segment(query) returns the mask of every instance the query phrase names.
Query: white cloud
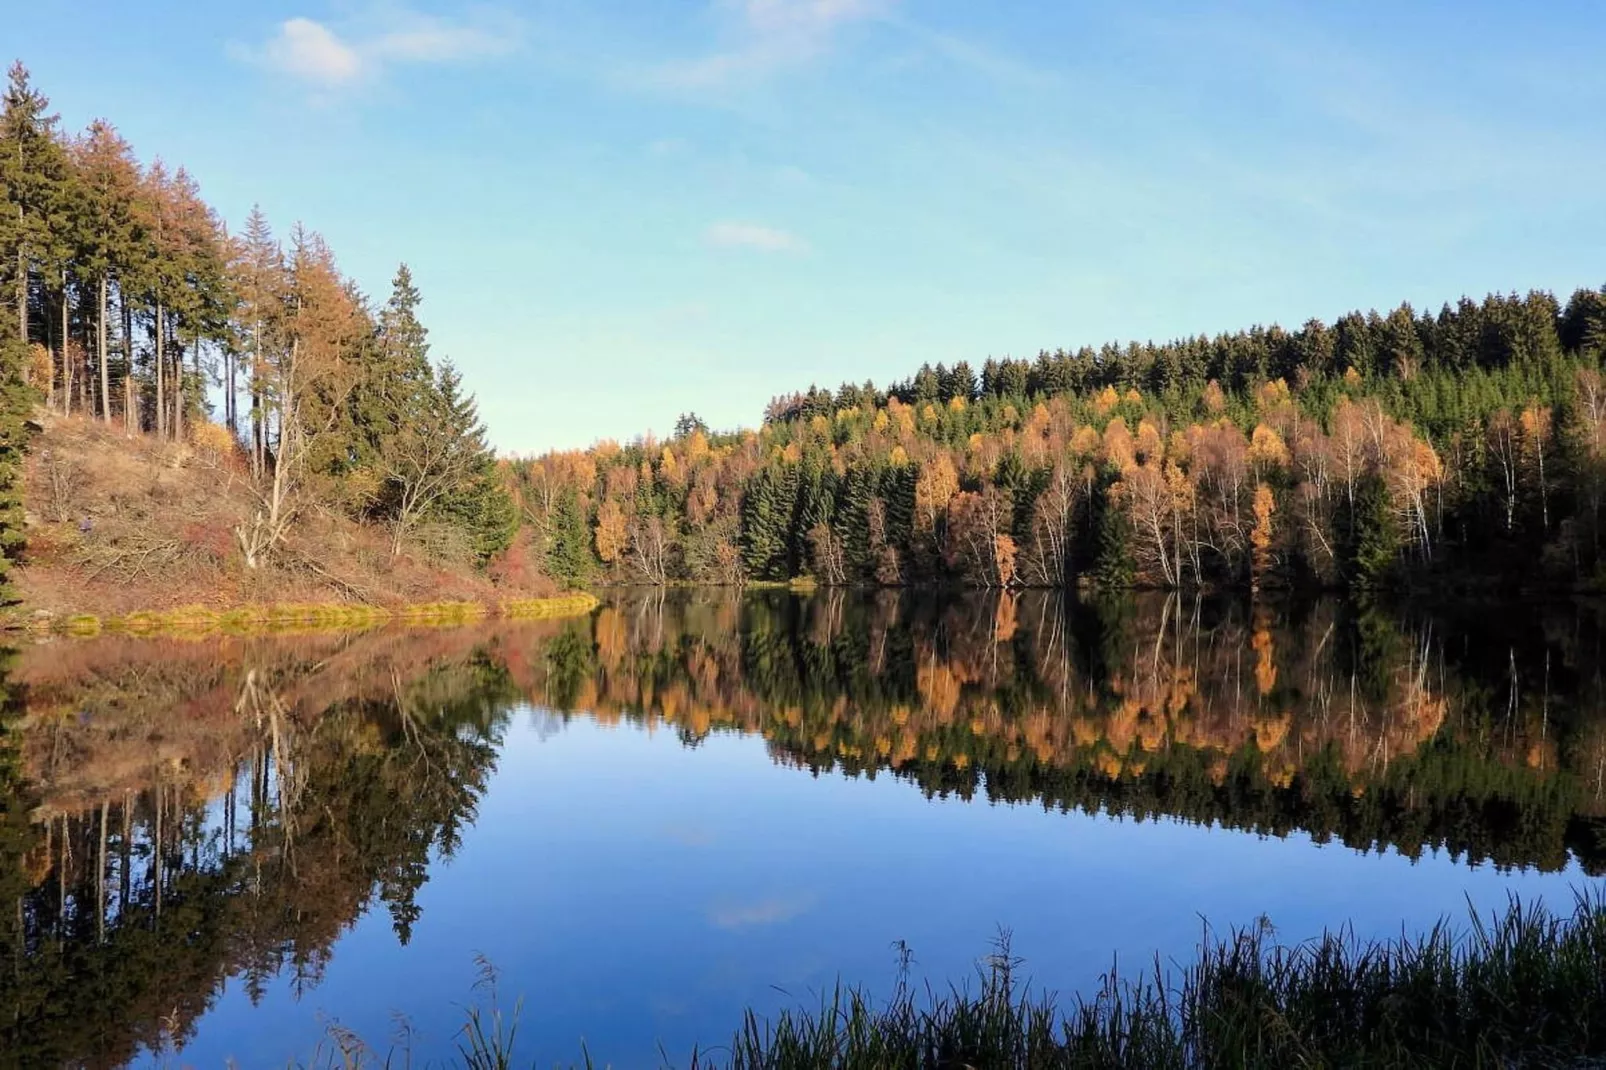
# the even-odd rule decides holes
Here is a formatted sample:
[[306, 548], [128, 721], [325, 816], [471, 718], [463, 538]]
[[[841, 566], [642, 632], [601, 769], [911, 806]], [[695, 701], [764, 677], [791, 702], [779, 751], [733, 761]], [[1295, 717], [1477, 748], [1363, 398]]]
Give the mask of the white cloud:
[[801, 252], [807, 248], [807, 244], [797, 236], [787, 231], [754, 223], [726, 221], [716, 223], [709, 227], [705, 234], [706, 240], [715, 247], [752, 249], [768, 252]]
[[520, 29], [515, 19], [506, 15], [483, 15], [473, 22], [458, 25], [442, 18], [420, 15], [405, 16], [401, 24], [375, 39], [369, 48], [372, 55], [383, 60], [430, 63], [454, 62], [506, 54], [516, 47]]
[[363, 70], [362, 57], [328, 28], [312, 20], [298, 17], [287, 20], [280, 27], [278, 33], [261, 48], [260, 57], [265, 65], [302, 80], [326, 87], [348, 83], [358, 78]]
[[814, 895], [770, 896], [750, 903], [737, 902], [718, 904], [709, 910], [708, 919], [711, 924], [720, 929], [736, 931], [785, 923], [809, 911], [814, 904]]
[[306, 17], [288, 18], [261, 47], [230, 48], [239, 57], [326, 91], [378, 77], [386, 68], [394, 65], [458, 63], [507, 54], [517, 48], [522, 28], [515, 16], [482, 10], [462, 21], [386, 8], [383, 15], [341, 33], [327, 25]]
[[648, 73], [648, 80], [664, 86], [683, 88], [712, 88], [765, 76], [803, 64], [827, 52], [843, 26], [879, 17], [894, 0], [716, 0], [716, 10], [724, 13], [732, 40], [731, 46], [699, 57], [661, 64]]
[[869, 17], [877, 13], [883, 5], [877, 0], [740, 0], [735, 5], [754, 32], [772, 36], [803, 36], [813, 38], [828, 33], [838, 25]]

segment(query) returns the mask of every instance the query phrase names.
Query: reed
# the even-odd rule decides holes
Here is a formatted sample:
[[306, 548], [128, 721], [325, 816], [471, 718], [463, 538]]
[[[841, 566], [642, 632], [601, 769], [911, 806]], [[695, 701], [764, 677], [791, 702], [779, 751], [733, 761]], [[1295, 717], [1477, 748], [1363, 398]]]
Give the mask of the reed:
[[[1267, 926], [1206, 936], [1195, 964], [1177, 973], [1157, 964], [1134, 978], [1109, 972], [1093, 994], [1063, 1002], [1023, 981], [1006, 933], [979, 966], [976, 982], [939, 991], [911, 985], [904, 951], [896, 986], [880, 1003], [862, 988], [837, 985], [814, 1004], [764, 1018], [749, 1011], [728, 1044], [692, 1053], [684, 1064], [662, 1057], [661, 1065], [706, 1070], [983, 1070], [1114, 1068], [1170, 1070], [1228, 1066], [1254, 1070], [1291, 1067], [1593, 1067], [1606, 1063], [1606, 894], [1580, 892], [1570, 913], [1512, 899], [1504, 912], [1486, 919], [1473, 912], [1464, 928], [1443, 921], [1423, 936], [1372, 942], [1343, 930], [1300, 945], [1278, 945]], [[501, 1010], [492, 988], [489, 1002], [469, 1009], [456, 1064], [467, 1070], [553, 1065], [515, 1051], [519, 1013]], [[395, 1052], [371, 1062], [315, 1063], [319, 1066], [402, 1066]]]

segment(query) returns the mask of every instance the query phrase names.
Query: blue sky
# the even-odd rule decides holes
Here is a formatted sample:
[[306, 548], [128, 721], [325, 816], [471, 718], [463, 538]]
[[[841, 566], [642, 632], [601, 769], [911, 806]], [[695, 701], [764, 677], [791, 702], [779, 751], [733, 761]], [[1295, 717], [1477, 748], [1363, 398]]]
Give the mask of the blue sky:
[[187, 166], [233, 226], [258, 202], [283, 233], [298, 219], [326, 235], [348, 273], [381, 299], [398, 260], [414, 267], [437, 354], [452, 356], [477, 392], [494, 444], [512, 454], [668, 430], [679, 411], [695, 410], [717, 427], [756, 423], [768, 397], [816, 382], [889, 381], [931, 363], [1321, 318], [1407, 299], [1421, 307], [1488, 292], [1606, 283], [1606, 8], [1589, 0], [1518, 6], [1488, 2], [1147, 4], [949, 0], [555, 0], [475, 4], [341, 0], [225, 4], [88, 2], [26, 5], [8, 15], [4, 51], [21, 56], [72, 129], [105, 115], [142, 153]]

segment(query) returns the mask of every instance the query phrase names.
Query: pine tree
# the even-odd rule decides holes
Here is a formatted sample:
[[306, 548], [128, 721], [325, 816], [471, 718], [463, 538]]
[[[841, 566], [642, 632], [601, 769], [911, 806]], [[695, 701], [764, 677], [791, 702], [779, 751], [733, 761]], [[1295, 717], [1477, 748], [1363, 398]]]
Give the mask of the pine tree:
[[594, 561], [588, 524], [575, 490], [568, 488], [559, 496], [547, 553], [547, 570], [550, 575], [571, 587], [583, 586], [592, 574]]
[[751, 576], [761, 580], [783, 580], [789, 578], [793, 515], [797, 496], [798, 470], [796, 465], [772, 466], [763, 469], [753, 477], [743, 496], [741, 506], [743, 559]]
[[252, 472], [259, 477], [265, 469], [267, 453], [267, 412], [270, 389], [270, 369], [278, 363], [288, 299], [289, 284], [283, 252], [260, 208], [253, 206], [241, 239], [233, 244], [230, 271], [233, 286], [239, 298], [235, 335], [243, 356], [249, 358], [245, 385], [250, 397], [251, 441]]
[[1107, 484], [1095, 499], [1096, 505], [1093, 527], [1096, 537], [1095, 572], [1100, 583], [1110, 588], [1118, 589], [1130, 586], [1137, 575], [1132, 553], [1133, 532], [1127, 511], [1110, 500], [1110, 494]]
[[112, 282], [121, 277], [134, 257], [138, 239], [135, 202], [139, 194], [139, 170], [130, 147], [110, 124], [97, 119], [73, 148], [74, 163], [80, 179], [81, 194], [77, 202], [81, 214], [76, 229], [82, 237], [78, 269], [94, 290], [95, 355], [99, 381], [100, 415], [104, 422], [111, 422], [111, 397], [109, 299]]
[[1400, 540], [1397, 522], [1390, 505], [1387, 487], [1377, 474], [1369, 474], [1358, 482], [1352, 525], [1353, 538], [1342, 551], [1348, 564], [1347, 575], [1352, 586], [1368, 589], [1380, 586], [1392, 571], [1398, 556]]
[[415, 427], [418, 418], [427, 414], [437, 388], [429, 360], [428, 332], [417, 316], [423, 298], [413, 281], [409, 268], [401, 263], [393, 279], [391, 295], [379, 313], [373, 346], [367, 352], [351, 399], [349, 444], [341, 459], [344, 469], [380, 468], [387, 453], [396, 452], [395, 439]]
[[[8, 329], [0, 329], [0, 345], [8, 346], [7, 356], [21, 367], [35, 334], [45, 337], [43, 326], [32, 317], [34, 272], [60, 260], [59, 236], [63, 233], [68, 203], [69, 164], [56, 132], [57, 117], [48, 113], [49, 100], [33, 88], [27, 69], [19, 61], [10, 68], [8, 85], [0, 105], [0, 188], [6, 199], [0, 207], [0, 253], [4, 254], [3, 270], [11, 271], [14, 317], [3, 321]], [[53, 367], [47, 382], [38, 385], [48, 391], [54, 382]]]
[[16, 600], [9, 578], [12, 565], [24, 544], [23, 507], [23, 465], [30, 438], [29, 414], [38, 395], [22, 379], [19, 365], [11, 360], [0, 360], [0, 604], [10, 604]]
[[382, 445], [381, 454], [388, 481], [388, 496], [395, 509], [396, 549], [407, 528], [418, 519], [431, 515], [464, 531], [481, 562], [508, 546], [513, 538], [516, 516], [510, 497], [498, 475], [494, 455], [486, 444], [474, 397], [462, 389], [460, 376], [450, 362], [446, 362], [415, 392], [404, 428]]

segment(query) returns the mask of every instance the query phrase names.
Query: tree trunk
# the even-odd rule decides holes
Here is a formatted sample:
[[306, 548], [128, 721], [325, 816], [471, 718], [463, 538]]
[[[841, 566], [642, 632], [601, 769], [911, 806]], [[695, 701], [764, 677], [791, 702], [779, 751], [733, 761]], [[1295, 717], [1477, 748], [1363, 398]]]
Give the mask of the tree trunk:
[[139, 423], [137, 406], [133, 391], [134, 377], [133, 371], [134, 367], [132, 344], [133, 326], [132, 311], [129, 305], [124, 284], [119, 282], [119, 301], [121, 306], [123, 326], [123, 345], [125, 366], [124, 377], [124, 415], [125, 433], [132, 434], [138, 430]]
[[64, 269], [61, 276], [60, 323], [60, 336], [63, 390], [63, 415], [67, 416], [71, 415], [74, 372], [70, 348], [69, 305], [69, 297], [67, 273]]
[[164, 344], [164, 308], [162, 302], [158, 300], [155, 307], [155, 315], [153, 324], [155, 357], [154, 362], [155, 384], [155, 429], [159, 439], [165, 439], [167, 422], [164, 375], [166, 358]]
[[[174, 356], [173, 397], [173, 413], [172, 428], [175, 441], [183, 441], [184, 405], [184, 369], [183, 350], [181, 345], [176, 347]], [[198, 349], [199, 343], [198, 337], [196, 343]]]
[[265, 431], [263, 423], [261, 382], [262, 354], [262, 326], [259, 318], [253, 325], [253, 360], [250, 379], [253, 458], [253, 476], [260, 479], [264, 472], [265, 452]]
[[105, 940], [107, 850], [107, 824], [109, 816], [109, 802], [102, 800], [99, 824], [99, 846], [96, 875], [97, 907], [97, 942], [103, 944]]
[[107, 293], [108, 285], [106, 275], [102, 272], [98, 286], [97, 346], [99, 366], [99, 383], [101, 399], [102, 419], [105, 424], [109, 425], [111, 421], [111, 405], [108, 368], [109, 362], [106, 319], [107, 309]]
[[[28, 294], [28, 263], [25, 245], [19, 242], [17, 253], [17, 272], [19, 337], [23, 346], [27, 347], [29, 340]], [[18, 206], [19, 228], [24, 221], [23, 208]]]

